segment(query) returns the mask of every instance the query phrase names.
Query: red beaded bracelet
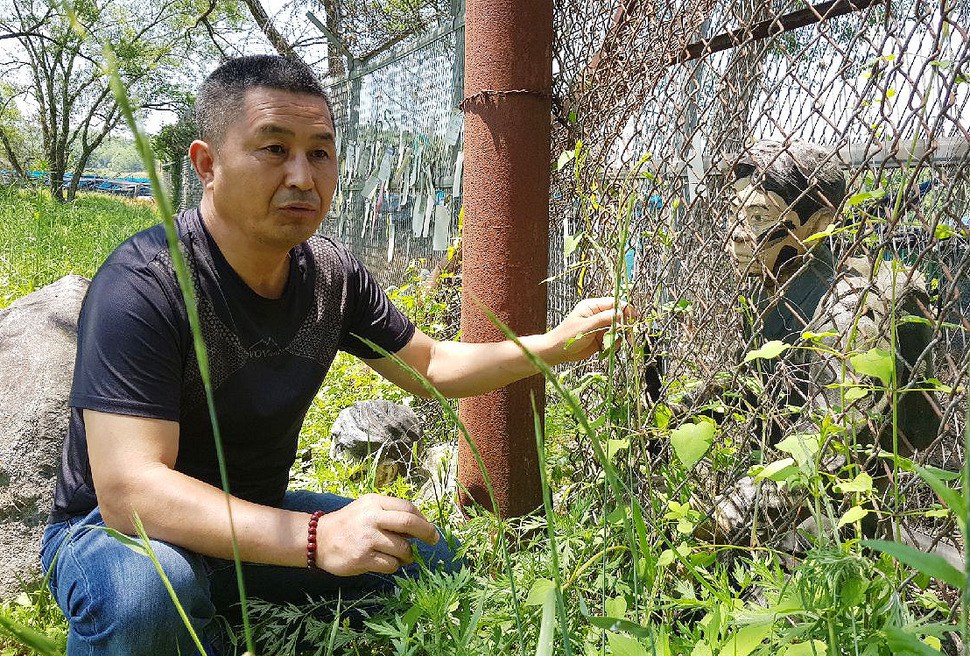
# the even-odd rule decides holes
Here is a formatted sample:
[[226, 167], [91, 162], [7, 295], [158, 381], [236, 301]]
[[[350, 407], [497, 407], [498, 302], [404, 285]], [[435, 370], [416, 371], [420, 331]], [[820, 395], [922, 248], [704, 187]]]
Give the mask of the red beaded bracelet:
[[318, 510], [312, 514], [308, 524], [307, 545], [307, 567], [311, 569], [316, 569], [316, 553], [317, 545], [316, 536], [318, 520], [326, 513]]

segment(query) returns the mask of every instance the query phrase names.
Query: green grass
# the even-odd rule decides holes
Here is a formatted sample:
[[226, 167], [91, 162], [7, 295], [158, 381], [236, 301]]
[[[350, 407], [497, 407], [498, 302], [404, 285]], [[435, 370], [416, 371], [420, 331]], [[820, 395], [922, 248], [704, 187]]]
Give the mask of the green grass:
[[26, 189], [0, 186], [0, 307], [5, 307], [18, 298], [34, 291], [68, 274], [77, 274], [90, 278], [111, 251], [127, 237], [158, 222], [153, 205], [102, 194], [79, 194], [75, 202], [63, 205], [54, 200], [46, 190]]
[[[787, 555], [761, 548], [715, 546], [693, 533], [699, 515], [687, 505], [696, 482], [691, 469], [677, 458], [646, 460], [646, 445], [669, 442], [672, 425], [642, 411], [635, 383], [617, 386], [605, 375], [552, 377], [543, 443], [552, 512], [506, 522], [472, 509], [467, 519], [455, 521], [454, 505], [423, 508], [429, 516], [461, 539], [468, 568], [454, 576], [427, 573], [381, 600], [384, 608], [359, 629], [315, 619], [313, 606], [281, 607], [253, 602], [253, 627], [260, 654], [450, 655], [455, 654], [556, 654], [636, 656], [753, 656], [934, 654], [939, 644], [952, 646], [942, 626], [954, 627], [955, 590], [906, 564], [862, 548], [857, 538], [816, 543], [795, 566]], [[69, 272], [91, 276], [108, 252], [126, 236], [156, 221], [151, 209], [111, 197], [85, 196], [69, 206], [54, 204], [45, 192], [6, 190], [1, 191], [2, 293], [6, 303]], [[432, 403], [410, 397], [349, 356], [339, 356], [304, 422], [292, 486], [356, 496], [372, 490], [410, 498], [414, 491], [403, 478], [377, 491], [365, 466], [351, 466], [329, 458], [329, 431], [338, 411], [358, 401], [375, 397], [414, 404], [426, 422], [428, 443], [459, 440], [459, 429]], [[44, 590], [0, 603], [0, 615], [44, 633], [62, 645], [67, 626]], [[448, 304], [422, 297], [423, 287], [405, 285], [391, 295], [425, 330], [437, 325]], [[704, 463], [713, 470], [728, 472], [740, 455], [727, 437], [737, 417], [723, 421]], [[627, 376], [639, 366], [637, 353], [626, 351], [603, 365]], [[819, 504], [842, 504], [830, 485], [814, 485], [810, 490]], [[31, 652], [0, 632], [0, 656], [20, 656]], [[309, 639], [310, 649], [297, 647], [299, 636]], [[561, 591], [562, 607], [557, 607], [556, 586]], [[583, 399], [571, 408], [570, 396]]]

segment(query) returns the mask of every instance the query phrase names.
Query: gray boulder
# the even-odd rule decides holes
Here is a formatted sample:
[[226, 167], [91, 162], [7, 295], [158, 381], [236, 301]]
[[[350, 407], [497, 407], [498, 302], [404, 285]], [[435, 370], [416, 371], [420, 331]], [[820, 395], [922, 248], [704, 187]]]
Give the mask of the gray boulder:
[[0, 599], [9, 599], [40, 574], [38, 554], [39, 543], [49, 510], [68, 418], [68, 403], [75, 357], [78, 312], [90, 281], [78, 276], [67, 276], [0, 310]]
[[421, 436], [421, 423], [415, 412], [411, 408], [383, 400], [369, 400], [356, 403], [340, 412], [332, 427], [331, 457], [350, 462], [362, 462], [372, 457], [376, 463], [376, 485], [381, 486], [393, 481], [396, 476], [409, 473], [412, 469], [414, 460], [413, 451]]

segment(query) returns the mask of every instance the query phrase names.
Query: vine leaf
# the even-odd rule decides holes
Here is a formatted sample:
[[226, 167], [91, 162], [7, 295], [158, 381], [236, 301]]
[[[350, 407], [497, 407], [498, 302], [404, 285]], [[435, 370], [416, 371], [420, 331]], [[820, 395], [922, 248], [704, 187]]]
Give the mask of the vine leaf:
[[685, 424], [671, 431], [671, 444], [677, 457], [685, 467], [691, 468], [706, 454], [712, 444], [715, 429], [714, 424], [708, 421], [702, 421], [692, 424]]
[[743, 361], [746, 363], [756, 359], [773, 359], [792, 346], [782, 341], [778, 340], [771, 340], [759, 348], [751, 351], [747, 353]]
[[889, 351], [878, 348], [873, 348], [866, 352], [851, 356], [849, 359], [852, 366], [858, 373], [871, 376], [877, 378], [886, 386], [890, 385], [893, 376], [894, 368], [894, 359], [892, 355]]

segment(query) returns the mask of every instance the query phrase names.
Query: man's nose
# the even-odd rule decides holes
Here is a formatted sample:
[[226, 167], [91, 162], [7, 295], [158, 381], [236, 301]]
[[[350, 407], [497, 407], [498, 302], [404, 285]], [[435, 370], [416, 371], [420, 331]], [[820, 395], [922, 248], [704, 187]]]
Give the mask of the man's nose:
[[301, 154], [295, 154], [290, 159], [287, 165], [287, 171], [286, 182], [287, 186], [293, 187], [305, 191], [313, 188], [313, 178], [311, 165], [306, 156]]

